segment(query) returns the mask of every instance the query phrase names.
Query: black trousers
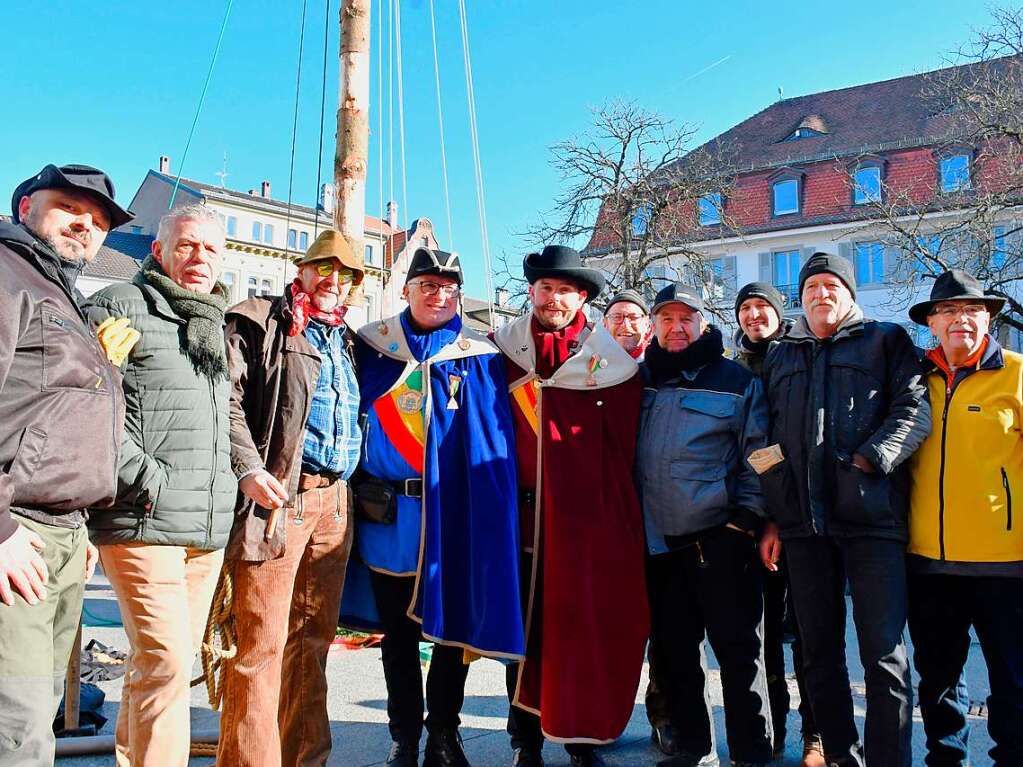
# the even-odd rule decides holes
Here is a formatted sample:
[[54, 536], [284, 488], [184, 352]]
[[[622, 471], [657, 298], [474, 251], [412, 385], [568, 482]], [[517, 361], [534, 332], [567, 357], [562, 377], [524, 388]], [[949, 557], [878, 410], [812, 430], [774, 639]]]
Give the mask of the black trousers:
[[1023, 578], [941, 574], [910, 573], [909, 578], [909, 627], [914, 649], [913, 660], [920, 677], [918, 689], [927, 747], [925, 763], [929, 767], [957, 767], [968, 762], [969, 696], [963, 672], [971, 645], [970, 628], [974, 627], [987, 666], [990, 690], [988, 700], [988, 732], [994, 744], [990, 756], [995, 767], [1023, 764]]
[[799, 712], [803, 735], [817, 735], [816, 727], [806, 691], [802, 668], [802, 645], [792, 606], [787, 569], [784, 557], [779, 561], [779, 572], [764, 574], [764, 654], [775, 744], [779, 746], [785, 743], [787, 717], [791, 704], [785, 673], [784, 637], [787, 632], [795, 636], [792, 645], [793, 669], [800, 696]]
[[[803, 644], [805, 685], [828, 759], [853, 767], [909, 767], [911, 762], [912, 688], [904, 631], [907, 619], [907, 581], [904, 542], [872, 538], [841, 538], [816, 535], [787, 541], [785, 545], [795, 609]], [[862, 747], [857, 732], [846, 657], [846, 609], [845, 586], [847, 578], [850, 587], [854, 621], [864, 675], [867, 703]]]
[[[418, 744], [422, 733], [424, 708], [423, 682], [419, 651], [421, 625], [407, 616], [407, 611], [412, 599], [414, 584], [414, 577], [398, 577], [371, 571], [371, 579], [376, 603], [385, 634], [381, 646], [381, 657], [388, 696], [387, 705], [390, 733], [393, 740]], [[468, 667], [463, 661], [463, 650], [459, 647], [435, 644], [426, 681], [426, 728], [431, 732], [457, 729], [460, 723], [459, 714], [462, 707]]]
[[[644, 702], [648, 720], [654, 729], [671, 723], [679, 729], [672, 717], [670, 682], [664, 675], [668, 663], [667, 656], [674, 649], [665, 641], [671, 636], [670, 627], [677, 618], [677, 606], [674, 601], [673, 570], [678, 564], [677, 557], [670, 554], [659, 554], [646, 557], [646, 578], [651, 619], [651, 635], [648, 647], [648, 683]], [[701, 709], [686, 713], [688, 717], [694, 717], [701, 722], [706, 721], [709, 728], [712, 717], [709, 695], [705, 695], [705, 706]], [[701, 668], [706, 678], [707, 663], [705, 653], [701, 645]], [[713, 736], [714, 728], [710, 727], [712, 736], [710, 751], [717, 751]], [[703, 724], [697, 724], [697, 729], [703, 728]]]
[[670, 649], [663, 655], [664, 667], [660, 674], [667, 681], [672, 721], [678, 729], [681, 749], [702, 756], [713, 750], [712, 727], [705, 694], [706, 675], [701, 646], [706, 636], [720, 665], [728, 745], [731, 758], [737, 761], [768, 762], [772, 756], [772, 729], [762, 648], [763, 612], [762, 571], [753, 537], [721, 526], [701, 534], [695, 541], [666, 555], [672, 561], [665, 586], [674, 609], [662, 611], [662, 617], [654, 623], [659, 645]]

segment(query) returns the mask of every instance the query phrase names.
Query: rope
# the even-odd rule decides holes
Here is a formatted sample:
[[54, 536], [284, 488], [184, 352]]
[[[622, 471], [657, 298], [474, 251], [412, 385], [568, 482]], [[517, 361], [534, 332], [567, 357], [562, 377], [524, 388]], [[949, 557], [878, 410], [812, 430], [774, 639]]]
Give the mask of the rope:
[[[293, 186], [299, 105], [302, 64], [304, 45], [304, 38], [307, 4], [307, 0], [303, 0], [299, 44], [294, 113], [289, 174], [288, 197], [285, 232], [285, 257], [287, 258], [289, 250], [290, 223], [292, 210]], [[296, 248], [298, 244], [296, 240]]]
[[[409, 209], [407, 193], [407, 181], [403, 98], [403, 63], [401, 37], [401, 17], [400, 0], [394, 0], [395, 12], [395, 53], [397, 85], [399, 140], [401, 167], [402, 197], [403, 210], [400, 220], [408, 222], [408, 213]], [[403, 223], [403, 229], [408, 229]]]
[[168, 210], [174, 209], [173, 207], [190, 146], [211, 80], [217, 58], [219, 54], [234, 0], [228, 0], [218, 39], [203, 88], [200, 97], [196, 112], [188, 136], [179, 167], [179, 171], [175, 182], [168, 206]]
[[451, 208], [449, 192], [442, 107], [441, 86], [439, 70], [438, 50], [435, 23], [434, 0], [429, 1], [435, 82], [440, 143], [440, 153], [448, 230], [448, 236], [450, 244], [449, 250], [455, 251], [455, 239], [452, 225]]
[[218, 750], [218, 743], [200, 743], [192, 742], [190, 745], [190, 756], [207, 756], [216, 757]]
[[[325, 7], [323, 67], [322, 75], [319, 144], [317, 159], [317, 172], [316, 191], [314, 199], [318, 200], [321, 190], [321, 180], [323, 148], [327, 69], [328, 39], [330, 12], [330, 0], [326, 0]], [[319, 205], [317, 205], [314, 217], [314, 230], [313, 235], [314, 241], [318, 233], [319, 213]]]
[[223, 697], [223, 661], [233, 659], [237, 651], [232, 613], [233, 607], [233, 581], [230, 567], [225, 566], [221, 571], [216, 590], [212, 603], [201, 647], [202, 676], [192, 681], [191, 685], [195, 686], [205, 681], [209, 702], [213, 710], [218, 710]]
[[[388, 5], [388, 154], [389, 176], [389, 201], [395, 200], [394, 189], [394, 104], [393, 91], [394, 79], [393, 75], [394, 61], [394, 0], [389, 0]], [[391, 268], [387, 270], [388, 280], [388, 292], [392, 308], [396, 301], [396, 286], [393, 278], [394, 250], [394, 242], [395, 232], [393, 226], [389, 236], [389, 249], [391, 256]]]
[[464, 62], [471, 142], [473, 152], [474, 170], [476, 186], [477, 205], [485, 272], [485, 278], [488, 297], [489, 323], [492, 330], [495, 326], [493, 277], [486, 217], [485, 199], [482, 168], [480, 156], [473, 83], [466, 14], [464, 0], [458, 0]]
[[[377, 47], [377, 62], [378, 130], [377, 135], [378, 157], [378, 214], [381, 220], [385, 214], [384, 207], [383, 190], [383, 92], [382, 71], [383, 49], [383, 0], [378, 0]], [[380, 263], [383, 267], [385, 253], [380, 253]], [[367, 315], [367, 322], [371, 319]], [[377, 309], [382, 311], [382, 306]]]

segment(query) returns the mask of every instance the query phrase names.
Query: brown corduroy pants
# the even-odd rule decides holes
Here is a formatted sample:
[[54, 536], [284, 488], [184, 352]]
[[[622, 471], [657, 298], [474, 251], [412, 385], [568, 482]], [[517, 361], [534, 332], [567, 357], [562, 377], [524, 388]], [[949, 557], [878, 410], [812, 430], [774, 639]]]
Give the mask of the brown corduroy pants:
[[326, 705], [327, 685], [325, 671], [328, 649], [336, 634], [345, 569], [352, 543], [346, 488], [339, 483], [301, 493], [283, 523], [288, 525], [284, 557], [262, 562], [230, 562], [234, 591], [234, 618], [238, 652], [225, 666], [223, 706], [217, 764], [232, 767], [318, 767], [326, 763], [332, 745]]

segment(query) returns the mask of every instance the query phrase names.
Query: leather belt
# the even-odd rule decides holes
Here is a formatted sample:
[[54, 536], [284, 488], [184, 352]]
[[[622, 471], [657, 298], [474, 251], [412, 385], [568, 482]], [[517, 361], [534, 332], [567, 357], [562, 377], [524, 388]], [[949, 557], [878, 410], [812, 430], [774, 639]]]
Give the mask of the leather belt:
[[403, 480], [380, 480], [393, 488], [398, 494], [414, 498], [421, 498], [423, 493], [423, 484], [421, 478], [416, 477]]
[[337, 475], [329, 474], [314, 474], [300, 473], [298, 488], [299, 492], [306, 492], [313, 489], [328, 487], [337, 482], [341, 478]]

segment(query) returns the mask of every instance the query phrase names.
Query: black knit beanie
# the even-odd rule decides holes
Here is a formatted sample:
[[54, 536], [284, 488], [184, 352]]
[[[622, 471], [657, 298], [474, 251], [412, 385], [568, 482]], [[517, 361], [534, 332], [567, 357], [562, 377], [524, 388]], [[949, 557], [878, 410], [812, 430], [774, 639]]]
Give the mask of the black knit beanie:
[[734, 307], [736, 319], [738, 322], [739, 310], [745, 300], [752, 298], [759, 298], [769, 303], [775, 309], [780, 323], [783, 315], [784, 296], [771, 284], [759, 281], [746, 284], [738, 291]]
[[851, 261], [841, 256], [816, 251], [806, 262], [802, 267], [799, 274], [799, 291], [801, 296], [805, 281], [812, 275], [826, 272], [837, 276], [848, 288], [854, 300], [856, 299], [856, 283], [854, 267]]

